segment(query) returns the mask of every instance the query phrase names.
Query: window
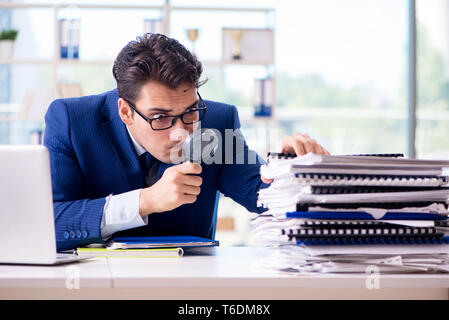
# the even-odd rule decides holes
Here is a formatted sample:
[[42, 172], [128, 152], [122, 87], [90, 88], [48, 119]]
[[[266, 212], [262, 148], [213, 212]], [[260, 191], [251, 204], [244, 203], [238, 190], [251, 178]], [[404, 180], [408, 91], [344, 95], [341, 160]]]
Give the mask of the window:
[[416, 139], [417, 157], [424, 158], [445, 159], [449, 158], [448, 130], [449, 122], [449, 11], [449, 0], [435, 0], [431, 2], [419, 0], [416, 4], [417, 24], [417, 124]]
[[320, 0], [318, 1], [294, 1], [294, 9], [289, 1], [284, 1], [278, 6], [277, 43], [276, 51], [277, 55], [279, 120], [286, 133], [297, 131], [308, 134], [318, 140], [332, 153], [336, 154], [405, 152], [407, 145], [407, 73], [407, 1], [368, 1], [346, 0], [340, 1]]

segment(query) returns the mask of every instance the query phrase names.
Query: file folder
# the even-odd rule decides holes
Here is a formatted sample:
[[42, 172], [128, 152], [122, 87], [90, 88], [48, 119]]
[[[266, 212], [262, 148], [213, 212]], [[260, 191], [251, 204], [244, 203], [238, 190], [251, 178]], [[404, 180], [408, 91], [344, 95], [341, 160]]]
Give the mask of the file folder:
[[78, 248], [76, 253], [80, 256], [112, 258], [112, 257], [117, 258], [165, 258], [182, 257], [184, 252], [182, 248], [164, 248], [142, 249], [119, 249], [97, 248]]
[[219, 241], [193, 236], [154, 236], [150, 237], [119, 237], [113, 238], [111, 242], [107, 244], [109, 249], [128, 249], [151, 248], [181, 248], [204, 247], [210, 247], [219, 245]]

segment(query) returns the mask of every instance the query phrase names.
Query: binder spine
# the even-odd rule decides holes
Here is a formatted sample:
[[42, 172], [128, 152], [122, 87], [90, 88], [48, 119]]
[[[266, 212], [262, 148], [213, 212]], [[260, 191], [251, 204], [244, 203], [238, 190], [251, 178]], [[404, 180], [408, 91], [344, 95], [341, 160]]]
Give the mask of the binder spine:
[[347, 194], [370, 193], [397, 192], [407, 192], [420, 191], [439, 190], [439, 187], [403, 187], [385, 186], [387, 187], [379, 186], [362, 187], [356, 186], [310, 186], [310, 194]]
[[323, 208], [332, 209], [357, 209], [361, 207], [366, 208], [370, 208], [393, 209], [400, 209], [410, 207], [425, 207], [429, 206], [433, 204], [443, 204], [447, 209], [447, 205], [445, 202], [437, 201], [423, 201], [419, 202], [391, 202], [381, 203], [383, 202], [375, 203], [368, 202], [360, 203], [322, 203], [318, 204], [314, 203], [297, 203], [296, 208], [296, 212], [302, 212], [313, 211], [313, 208], [318, 206]]
[[391, 244], [398, 245], [441, 244], [449, 244], [449, 238], [445, 237], [444, 238], [432, 237], [370, 237], [354, 237], [340, 238], [336, 237], [332, 238], [318, 237], [313, 238], [297, 237], [292, 237], [297, 245], [371, 245], [384, 245]]
[[300, 212], [287, 212], [285, 216], [288, 218], [313, 219], [321, 221], [330, 219], [335, 220], [345, 220], [352, 219], [350, 220], [369, 221], [396, 220], [422, 220], [443, 221], [448, 219], [447, 214], [441, 214], [426, 212], [400, 212], [388, 211], [378, 220], [374, 220], [373, 216], [366, 211], [308, 211]]
[[[383, 153], [379, 154], [350, 154], [345, 156], [357, 156], [378, 157], [384, 157], [382, 158], [388, 157], [393, 158], [404, 157], [404, 154], [400, 153]], [[288, 153], [268, 152], [267, 158], [270, 159], [289, 159], [297, 157], [297, 155], [295, 154]]]
[[284, 153], [268, 152], [267, 158], [268, 160], [273, 159], [289, 159], [297, 157], [296, 154]]
[[302, 224], [301, 228], [293, 229], [282, 229], [282, 234], [287, 235], [290, 241], [296, 241], [297, 244], [312, 245], [355, 245], [378, 244], [438, 244], [449, 243], [449, 237], [445, 237], [444, 232], [434, 227], [405, 227], [387, 223], [375, 222], [336, 222], [332, 221], [324, 222], [318, 222], [310, 221]]
[[[435, 232], [435, 227], [408, 227], [377, 220], [368, 221], [360, 220], [301, 220], [296, 230], [300, 230], [307, 229], [305, 230], [326, 229], [341, 229], [345, 230], [350, 229], [358, 229], [362, 228], [367, 229], [377, 229], [381, 228], [385, 229], [406, 230], [404, 229], [413, 230], [420, 230], [420, 232], [424, 232], [424, 231], [428, 233]], [[292, 233], [294, 229], [282, 229], [287, 233]], [[443, 227], [445, 225], [443, 223], [439, 226]]]
[[416, 176], [394, 175], [367, 175], [331, 174], [308, 173], [296, 173], [294, 179], [297, 184], [304, 186], [315, 184], [319, 184], [323, 186], [362, 186], [366, 187], [371, 186], [406, 187], [438, 187], [446, 185], [449, 183], [449, 177], [445, 176]]
[[377, 157], [386, 157], [395, 158], [404, 157], [404, 154], [400, 153], [384, 153], [380, 154], [350, 154], [347, 156], [360, 156]]

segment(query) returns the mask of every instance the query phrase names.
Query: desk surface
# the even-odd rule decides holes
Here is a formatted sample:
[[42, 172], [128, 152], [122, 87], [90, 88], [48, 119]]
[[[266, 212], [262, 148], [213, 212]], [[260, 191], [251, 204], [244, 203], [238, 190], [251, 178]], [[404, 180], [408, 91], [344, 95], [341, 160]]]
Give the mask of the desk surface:
[[370, 279], [368, 274], [328, 274], [306, 275], [288, 275], [265, 271], [255, 268], [256, 261], [272, 253], [268, 248], [248, 247], [222, 247], [213, 249], [210, 255], [189, 254], [179, 258], [97, 258], [68, 265], [44, 266], [0, 265], [0, 299], [33, 298], [125, 298], [192, 299], [257, 299], [346, 298], [402, 298], [411, 299], [436, 298], [449, 299], [449, 274], [428, 274], [380, 275], [376, 280], [376, 286], [369, 288], [367, 284]]

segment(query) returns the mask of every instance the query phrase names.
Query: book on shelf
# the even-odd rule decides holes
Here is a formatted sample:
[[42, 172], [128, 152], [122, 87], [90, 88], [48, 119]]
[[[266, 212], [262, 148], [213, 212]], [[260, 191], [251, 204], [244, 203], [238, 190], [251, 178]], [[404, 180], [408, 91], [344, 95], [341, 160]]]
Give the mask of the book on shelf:
[[80, 19], [75, 19], [62, 18], [59, 19], [60, 51], [60, 57], [63, 59], [79, 59], [79, 43], [80, 23]]

